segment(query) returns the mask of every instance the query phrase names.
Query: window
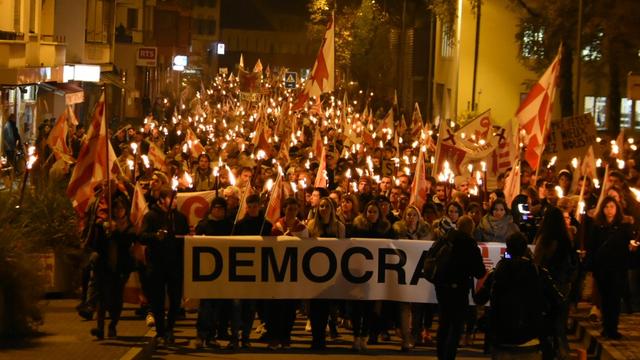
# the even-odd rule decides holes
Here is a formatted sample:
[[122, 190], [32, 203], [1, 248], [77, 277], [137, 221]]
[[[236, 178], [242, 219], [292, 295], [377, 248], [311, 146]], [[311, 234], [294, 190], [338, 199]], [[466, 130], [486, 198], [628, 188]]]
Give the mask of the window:
[[595, 121], [597, 130], [601, 130], [606, 129], [606, 123], [605, 119], [606, 115], [606, 97], [584, 96], [584, 113], [591, 113]]
[[441, 56], [447, 58], [454, 56], [454, 44], [455, 40], [452, 37], [452, 33], [449, 31], [444, 27], [443, 27], [442, 31]]
[[[595, 120], [597, 130], [606, 130], [606, 109], [607, 97], [584, 96], [584, 113], [591, 113]], [[623, 128], [632, 128], [631, 120], [632, 100], [625, 98], [621, 99], [621, 104], [620, 127]], [[639, 123], [640, 119], [640, 101], [636, 100], [635, 117], [635, 127], [640, 129]]]
[[138, 9], [131, 8], [127, 8], [127, 29], [138, 29]]
[[529, 24], [524, 26], [522, 33], [521, 50], [521, 56], [524, 58], [532, 58], [532, 59], [544, 57], [544, 46], [543, 42], [544, 38], [544, 29], [545, 28]]

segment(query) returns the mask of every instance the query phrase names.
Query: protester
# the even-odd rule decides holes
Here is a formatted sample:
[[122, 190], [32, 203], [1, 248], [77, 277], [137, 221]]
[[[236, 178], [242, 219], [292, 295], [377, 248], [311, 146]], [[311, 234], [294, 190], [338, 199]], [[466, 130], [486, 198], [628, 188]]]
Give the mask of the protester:
[[619, 339], [623, 337], [618, 330], [622, 292], [625, 286], [624, 282], [627, 269], [629, 263], [630, 251], [638, 251], [637, 243], [629, 242], [634, 239], [630, 224], [624, 223], [621, 205], [612, 197], [608, 196], [603, 199], [600, 209], [596, 215], [593, 227], [589, 233], [588, 242], [589, 263], [595, 279], [601, 299], [602, 321], [602, 336], [611, 339]]
[[506, 252], [504, 257], [486, 279], [478, 283], [479, 290], [474, 295], [474, 301], [479, 304], [484, 304], [490, 301], [488, 338], [491, 345], [493, 359], [502, 360], [510, 359], [537, 360], [542, 358], [540, 339], [545, 336], [545, 323], [547, 314], [551, 311], [551, 307], [563, 301], [562, 293], [557, 289], [549, 274], [545, 269], [534, 264], [527, 246], [527, 238], [521, 233], [517, 232], [509, 236], [506, 241]]
[[[391, 225], [386, 218], [384, 218], [376, 201], [370, 201], [364, 207], [364, 212], [356, 217], [353, 223], [351, 237], [368, 238], [391, 238], [393, 235]], [[372, 319], [374, 307], [374, 301], [367, 301], [357, 300], [352, 302], [352, 312], [351, 317], [353, 324], [353, 341], [352, 350], [361, 351], [367, 350], [367, 337], [370, 333], [370, 328], [377, 319]], [[379, 334], [374, 329], [371, 335], [371, 340]], [[373, 341], [377, 343], [377, 338]]]
[[[466, 215], [460, 217], [457, 221], [457, 228], [446, 233], [446, 240], [452, 244], [452, 251], [443, 271], [444, 276], [435, 283], [436, 294], [439, 310], [439, 325], [437, 333], [437, 350], [438, 358], [446, 360], [455, 359], [460, 338], [463, 330], [464, 320], [464, 315], [469, 304], [469, 291], [472, 286], [471, 278], [480, 279], [486, 272], [480, 251], [475, 241], [471, 236], [474, 224], [472, 219]], [[449, 209], [456, 208], [450, 205]]]
[[497, 198], [491, 205], [489, 209], [489, 213], [482, 218], [478, 226], [475, 230], [474, 235], [475, 239], [480, 242], [500, 242], [504, 243], [509, 236], [514, 233], [519, 231], [518, 226], [513, 222], [513, 218], [508, 211], [506, 202], [502, 199]]
[[[337, 218], [332, 200], [327, 197], [322, 197], [319, 202], [318, 210], [308, 224], [309, 236], [317, 238], [320, 237], [328, 237], [342, 239], [345, 237], [345, 227]], [[321, 350], [325, 348], [326, 344], [325, 340], [326, 336], [325, 331], [331, 306], [331, 300], [314, 298], [309, 301], [309, 314], [312, 330], [312, 340], [311, 349], [316, 350]]]
[[562, 293], [565, 300], [555, 308], [550, 314], [547, 338], [542, 344], [543, 358], [548, 359], [556, 358], [563, 359], [569, 359], [569, 347], [566, 330], [569, 313], [569, 295], [574, 278], [577, 274], [578, 260], [567, 229], [562, 211], [556, 207], [550, 206], [546, 211], [535, 239], [534, 263], [548, 270], [556, 286]]
[[[143, 245], [147, 245], [148, 253], [148, 266], [147, 270], [149, 274], [151, 298], [151, 307], [155, 320], [156, 334], [154, 341], [156, 345], [171, 344], [175, 341], [174, 332], [175, 321], [180, 309], [182, 293], [183, 247], [183, 240], [177, 236], [189, 234], [189, 228], [186, 217], [176, 210], [175, 193], [169, 188], [163, 188], [158, 193], [159, 197], [156, 203], [151, 204], [149, 211], [144, 217], [140, 236], [140, 240]], [[167, 317], [165, 322], [165, 295], [169, 300]]]
[[[226, 321], [228, 313], [231, 304], [226, 300], [210, 299], [201, 299], [198, 311], [198, 316], [196, 324], [197, 331], [197, 335], [194, 346], [198, 349], [206, 346], [214, 348], [221, 347], [216, 338], [216, 332], [218, 332], [217, 337], [222, 338], [226, 333], [227, 325]], [[212, 200], [207, 218], [201, 220], [197, 225], [195, 231], [197, 235], [223, 236], [232, 234], [233, 224], [227, 217], [227, 204], [224, 198], [218, 197]], [[231, 344], [232, 347], [238, 344]]]
[[[403, 302], [399, 304], [400, 308], [400, 331], [402, 339], [401, 350], [407, 351], [414, 346], [415, 339], [423, 342], [423, 331], [427, 332], [424, 337], [427, 339], [431, 336], [427, 333], [431, 326], [433, 317], [433, 309], [432, 304]], [[434, 240], [434, 235], [430, 225], [422, 220], [419, 209], [413, 205], [409, 205], [404, 212], [402, 220], [397, 221], [393, 225], [393, 230], [396, 238], [400, 239], [423, 240]]]
[[[297, 301], [293, 299], [281, 299], [279, 300], [270, 300], [267, 304], [267, 312], [266, 316], [267, 320], [267, 329], [269, 336], [269, 348], [273, 350], [290, 348], [291, 344], [291, 333], [295, 318], [296, 305]], [[284, 235], [289, 236], [297, 236], [303, 238], [309, 237], [309, 233], [307, 228], [297, 217], [299, 209], [298, 203], [296, 199], [292, 197], [285, 199], [283, 206], [284, 210], [284, 216], [279, 219], [273, 226], [271, 235], [278, 236]]]

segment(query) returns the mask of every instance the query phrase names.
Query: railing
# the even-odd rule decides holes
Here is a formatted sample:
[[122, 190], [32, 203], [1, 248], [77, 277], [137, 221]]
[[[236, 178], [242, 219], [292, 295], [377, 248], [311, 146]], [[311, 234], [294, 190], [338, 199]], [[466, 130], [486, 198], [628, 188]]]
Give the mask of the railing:
[[65, 43], [67, 38], [63, 35], [55, 35], [45, 34], [41, 34], [40, 37], [40, 41], [58, 43]]
[[85, 41], [88, 43], [108, 43], [109, 41], [109, 33], [105, 31], [92, 31], [86, 30], [85, 33]]
[[16, 32], [0, 31], [0, 40], [1, 40], [24, 41], [25, 37], [24, 33]]

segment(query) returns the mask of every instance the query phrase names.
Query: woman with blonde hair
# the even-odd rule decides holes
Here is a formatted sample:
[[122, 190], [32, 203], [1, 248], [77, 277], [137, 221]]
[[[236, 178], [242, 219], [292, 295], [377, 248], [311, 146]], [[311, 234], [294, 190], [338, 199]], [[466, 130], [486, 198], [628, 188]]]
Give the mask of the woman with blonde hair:
[[[329, 197], [322, 197], [319, 202], [318, 209], [307, 225], [309, 236], [314, 238], [325, 237], [336, 238], [341, 239], [345, 237], [345, 227], [337, 218], [333, 202]], [[309, 318], [311, 323], [312, 339], [311, 349], [316, 350], [322, 350], [326, 348], [326, 329], [330, 312], [332, 301], [328, 299], [322, 299], [314, 298], [309, 301]]]
[[[407, 351], [414, 346], [413, 341], [421, 334], [423, 329], [427, 332], [425, 337], [428, 337], [428, 328], [430, 328], [433, 316], [432, 305], [424, 303], [419, 303], [399, 302], [400, 327], [400, 331], [402, 339], [401, 351]], [[433, 240], [435, 236], [430, 225], [422, 219], [419, 209], [414, 205], [408, 205], [403, 214], [401, 219], [393, 224], [393, 229], [396, 239], [423, 240]], [[413, 333], [410, 332], [410, 324], [413, 330]], [[426, 327], [422, 325], [426, 323]]]

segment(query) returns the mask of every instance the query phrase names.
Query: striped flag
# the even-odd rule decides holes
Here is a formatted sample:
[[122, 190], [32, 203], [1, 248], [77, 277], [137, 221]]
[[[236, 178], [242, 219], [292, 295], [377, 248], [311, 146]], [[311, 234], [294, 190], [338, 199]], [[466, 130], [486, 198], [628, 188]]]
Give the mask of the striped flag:
[[312, 149], [314, 157], [319, 155], [322, 154], [323, 150], [323, 142], [320, 131], [320, 126], [316, 124], [316, 127], [312, 144]]
[[273, 186], [268, 204], [265, 213], [265, 218], [274, 225], [280, 217], [283, 199], [283, 189], [282, 176], [283, 175], [279, 174]]
[[326, 151], [324, 147], [323, 146], [321, 153], [320, 161], [319, 165], [315, 179], [314, 187], [316, 187], [327, 188], [326, 165]]
[[132, 200], [131, 208], [130, 213], [130, 219], [137, 233], [139, 233], [141, 229], [143, 221], [144, 216], [148, 211], [148, 205], [144, 197], [144, 192], [139, 183], [136, 183]]
[[309, 78], [306, 82], [302, 92], [298, 96], [292, 110], [297, 111], [303, 109], [305, 104], [311, 96], [315, 96], [319, 98], [320, 94], [333, 91], [335, 78], [334, 69], [334, 16], [332, 15], [329, 20], [323, 41], [317, 56], [316, 61], [312, 70]]
[[411, 185], [411, 193], [409, 203], [415, 206], [422, 211], [424, 205], [427, 201], [427, 184], [425, 168], [424, 156], [424, 152], [420, 149], [416, 167], [413, 181]]
[[533, 169], [537, 169], [540, 163], [545, 144], [547, 132], [559, 76], [560, 68], [561, 48], [557, 56], [541, 78], [534, 86], [520, 106], [516, 113], [516, 117], [518, 121], [520, 129], [524, 129], [526, 133], [525, 143], [527, 146], [525, 154], [525, 158], [529, 164]]
[[107, 179], [109, 168], [112, 174], [116, 175], [120, 173], [115, 153], [111, 145], [107, 135], [105, 115], [104, 93], [101, 97], [94, 110], [93, 118], [82, 146], [66, 192], [72, 203], [77, 213], [83, 216], [90, 202], [94, 196], [94, 187], [101, 182]]
[[192, 128], [187, 128], [186, 135], [186, 141], [188, 142], [192, 157], [197, 157], [201, 154], [205, 152], [205, 149], [195, 134], [191, 129]]
[[414, 110], [412, 116], [410, 129], [411, 131], [411, 137], [412, 139], [416, 139], [420, 138], [422, 129], [423, 129], [423, 121], [421, 115], [421, 114], [418, 103], [416, 102], [414, 106]]
[[168, 169], [166, 161], [166, 157], [164, 153], [160, 147], [151, 141], [147, 140], [149, 145], [149, 149], [147, 155], [149, 159], [153, 162], [155, 168], [165, 171]]
[[52, 150], [57, 160], [63, 159], [65, 162], [72, 163], [75, 161], [71, 155], [71, 151], [67, 145], [67, 140], [69, 116], [71, 109], [67, 108], [58, 118], [49, 135], [47, 141], [47, 143]]

